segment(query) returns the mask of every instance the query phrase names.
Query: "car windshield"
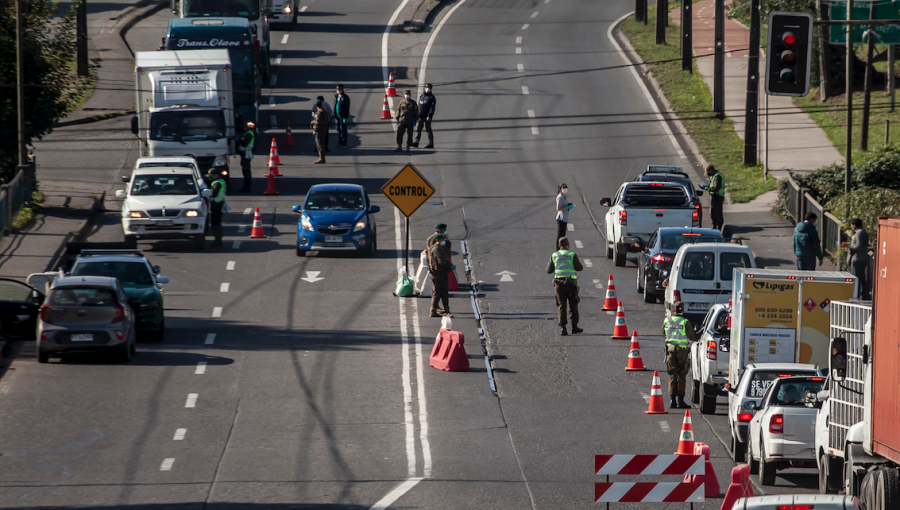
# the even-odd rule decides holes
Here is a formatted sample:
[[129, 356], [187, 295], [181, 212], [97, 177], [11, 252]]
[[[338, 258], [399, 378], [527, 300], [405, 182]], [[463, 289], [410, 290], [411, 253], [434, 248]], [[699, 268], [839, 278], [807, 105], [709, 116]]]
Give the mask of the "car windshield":
[[359, 211], [364, 209], [364, 202], [361, 193], [353, 191], [324, 191], [312, 191], [307, 198], [304, 209], [309, 210], [336, 210]]
[[150, 131], [149, 135], [151, 140], [187, 142], [201, 140], [214, 140], [224, 138], [226, 129], [223, 111], [161, 111], [152, 113], [150, 119]]
[[748, 254], [740, 252], [722, 252], [720, 255], [720, 279], [726, 281], [731, 281], [733, 273], [735, 268], [742, 268], [751, 267], [751, 262]]
[[746, 396], [752, 398], [763, 398], [774, 380], [780, 377], [787, 377], [799, 375], [812, 376], [818, 375], [813, 372], [807, 371], [794, 371], [790, 370], [774, 371], [757, 370], [753, 372], [752, 378], [747, 388]]
[[79, 276], [91, 276], [114, 277], [118, 279], [123, 285], [131, 285], [142, 286], [153, 285], [154, 281], [149, 269], [143, 262], [133, 262], [111, 261], [102, 262], [97, 261], [95, 262], [86, 262], [78, 263], [72, 271], [72, 275]]
[[771, 405], [790, 406], [804, 406], [804, 396], [808, 390], [815, 394], [821, 390], [824, 382], [824, 378], [815, 378], [819, 380], [795, 381], [783, 381], [773, 390], [775, 394], [770, 402]]
[[252, 21], [258, 19], [260, 14], [259, 9], [259, 0], [185, 0], [183, 9], [185, 17], [241, 17], [246, 18]]
[[703, 235], [704, 236], [692, 235], [675, 234], [671, 235], [666, 235], [662, 236], [661, 249], [667, 251], [677, 251], [681, 246], [690, 242], [709, 242], [716, 239], [723, 239], [720, 237], [709, 236]]
[[131, 195], [197, 195], [197, 190], [194, 178], [188, 175], [173, 175], [139, 175], [134, 177], [131, 191]]
[[714, 280], [714, 267], [715, 255], [711, 252], [689, 252], [684, 256], [684, 260], [682, 264], [681, 276], [686, 279], [691, 280]]
[[110, 289], [102, 289], [86, 287], [67, 287], [53, 290], [48, 298], [48, 302], [50, 306], [111, 306], [116, 304], [115, 293]]

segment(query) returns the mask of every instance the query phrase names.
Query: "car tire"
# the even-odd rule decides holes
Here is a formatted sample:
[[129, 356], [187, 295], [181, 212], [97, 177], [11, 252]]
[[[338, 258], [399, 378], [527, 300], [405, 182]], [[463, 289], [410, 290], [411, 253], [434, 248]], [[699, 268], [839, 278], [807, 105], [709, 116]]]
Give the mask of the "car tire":
[[699, 391], [700, 381], [692, 379], [692, 385], [691, 402], [696, 405], [700, 403], [700, 396]]
[[124, 239], [125, 244], [128, 249], [136, 249], [137, 245], [137, 236], [135, 235], [126, 235], [125, 234]]
[[299, 257], [305, 257], [306, 253], [306, 251], [300, 249], [299, 245], [297, 245], [296, 248], [296, 256]]
[[868, 504], [868, 508], [874, 508], [874, 510], [892, 510], [897, 508], [900, 503], [900, 490], [898, 490], [898, 475], [895, 469], [887, 467], [882, 467], [870, 472], [867, 476], [874, 476], [874, 498], [866, 498], [867, 494], [861, 494], [861, 499]]
[[733, 461], [737, 463], [741, 463], [745, 462], [746, 452], [746, 444], [740, 441], [732, 434], [732, 444], [731, 453]]
[[48, 363], [49, 359], [49, 352], [45, 350], [41, 349], [38, 349], [38, 353], [37, 356], [38, 362], [42, 364], [47, 363]]
[[[842, 482], [840, 474], [841, 465], [835, 462], [826, 454], [823, 451], [820, 455], [820, 466], [818, 479], [819, 491], [820, 494], [837, 494], [841, 487], [840, 486]], [[837, 476], [835, 476], [835, 471], [838, 471]]]
[[607, 243], [607, 259], [613, 259], [614, 257], [614, 250], [610, 243]]
[[624, 267], [626, 264], [626, 258], [627, 252], [619, 253], [618, 250], [614, 250], [615, 260], [615, 266]]
[[648, 289], [648, 285], [649, 283], [646, 275], [645, 274], [643, 285], [643, 299], [645, 303], [649, 303], [654, 304], [657, 302], [657, 298], [655, 294], [650, 292]]
[[764, 446], [762, 446], [762, 438], [760, 438], [760, 457], [758, 471], [758, 479], [760, 484], [764, 486], [771, 486], [775, 484], [776, 474], [777, 470], [776, 463], [770, 463], [765, 461], [765, 457]]
[[368, 258], [374, 256], [377, 249], [377, 234], [373, 231], [372, 237], [371, 237], [369, 245], [365, 253]]
[[715, 414], [716, 408], [716, 392], [711, 395], [708, 394], [710, 385], [705, 384], [701, 384], [699, 389], [700, 409], [701, 414]]
[[165, 335], [165, 320], [164, 317], [161, 321], [160, 329], [156, 331], [152, 331], [149, 336], [150, 340], [154, 342], [163, 342]]
[[752, 475], [758, 474], [760, 462], [754, 459], [751, 445], [749, 443], [749, 437], [748, 439], [748, 448], [747, 459], [749, 467], [749, 473]]
[[204, 251], [206, 246], [206, 239], [204, 235], [200, 234], [201, 235], [196, 235], [192, 237], [193, 247], [195, 251]]
[[644, 293], [644, 286], [642, 285], [641, 278], [641, 272], [639, 267], [636, 273], [636, 289], [638, 294], [640, 294]]

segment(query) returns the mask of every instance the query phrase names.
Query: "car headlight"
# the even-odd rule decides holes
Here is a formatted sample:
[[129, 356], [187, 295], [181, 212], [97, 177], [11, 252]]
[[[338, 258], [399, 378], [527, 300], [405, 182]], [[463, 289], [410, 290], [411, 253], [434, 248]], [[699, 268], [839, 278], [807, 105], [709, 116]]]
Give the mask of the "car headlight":
[[354, 228], [353, 230], [354, 232], [362, 230], [366, 228], [367, 224], [366, 218], [362, 218], [356, 223]]
[[214, 166], [218, 167], [227, 166], [227, 158], [225, 155], [216, 156], [213, 167]]
[[286, 14], [290, 14], [292, 10], [290, 4], [284, 4], [283, 11]]
[[148, 217], [145, 212], [137, 211], [131, 211], [128, 215], [128, 217], [133, 218], [146, 218]]
[[195, 210], [190, 210], [186, 212], [185, 216], [188, 217], [196, 217], [199, 215], [199, 211]]
[[301, 217], [301, 225], [304, 230], [313, 231], [313, 226], [311, 222], [308, 217], [304, 213]]

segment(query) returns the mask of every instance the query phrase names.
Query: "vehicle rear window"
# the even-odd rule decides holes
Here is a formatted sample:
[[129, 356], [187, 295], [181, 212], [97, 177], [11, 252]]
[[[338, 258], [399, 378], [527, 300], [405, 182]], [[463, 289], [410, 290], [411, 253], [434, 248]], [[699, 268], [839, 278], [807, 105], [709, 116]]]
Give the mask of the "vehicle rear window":
[[739, 252], [722, 252], [720, 255], [720, 280], [731, 281], [733, 273], [735, 268], [742, 268], [751, 267], [751, 261], [748, 254]]
[[690, 252], [685, 254], [684, 259], [682, 263], [681, 276], [686, 279], [693, 280], [713, 280], [715, 275], [714, 271], [715, 255], [711, 252]]
[[774, 380], [780, 377], [797, 376], [816, 376], [816, 373], [808, 371], [795, 371], [791, 370], [773, 371], [758, 370], [753, 372], [752, 378], [748, 386], [746, 396], [752, 398], [762, 398], [771, 385]]
[[187, 168], [197, 170], [193, 163], [185, 162], [146, 162], [140, 164], [138, 168]]
[[304, 209], [311, 210], [351, 210], [358, 211], [364, 209], [364, 203], [361, 193], [354, 191], [314, 191], [309, 194]]
[[623, 198], [624, 205], [649, 206], [682, 206], [688, 203], [689, 199], [683, 187], [675, 185], [657, 184], [650, 184], [646, 185], [633, 185], [628, 187]]
[[814, 394], [821, 390], [824, 383], [824, 379], [817, 381], [782, 381], [774, 391], [776, 392], [770, 402], [773, 405], [804, 406], [804, 397], [807, 391], [812, 391]]
[[62, 288], [54, 289], [50, 294], [48, 301], [51, 306], [111, 306], [117, 302], [113, 290], [84, 287], [79, 287], [75, 288]]
[[690, 236], [679, 234], [675, 234], [669, 235], [662, 236], [662, 245], [661, 249], [668, 251], [676, 251], [683, 245], [692, 242], [696, 243], [699, 242], [710, 242], [716, 239], [722, 239], [721, 237], [703, 236]]
[[128, 262], [112, 261], [102, 262], [98, 261], [96, 262], [85, 262], [77, 264], [73, 270], [71, 275], [80, 276], [92, 276], [113, 277], [118, 279], [122, 283], [128, 285], [153, 285], [154, 281], [147, 266], [143, 263], [139, 262]]

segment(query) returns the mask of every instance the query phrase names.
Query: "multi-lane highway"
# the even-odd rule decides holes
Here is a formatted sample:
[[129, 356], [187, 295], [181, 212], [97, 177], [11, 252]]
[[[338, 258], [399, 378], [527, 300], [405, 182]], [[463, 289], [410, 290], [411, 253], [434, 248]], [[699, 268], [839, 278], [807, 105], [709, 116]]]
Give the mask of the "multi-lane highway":
[[[677, 445], [683, 414], [645, 415], [652, 372], [625, 372], [629, 342], [610, 340], [614, 317], [600, 310], [608, 276], [614, 274], [630, 328], [639, 332], [645, 365], [664, 372], [661, 333], [663, 306], [644, 304], [634, 290], [634, 261], [614, 269], [598, 227], [606, 210], [598, 203], [650, 163], [692, 166], [669, 126], [659, 121], [652, 97], [631, 67], [580, 73], [562, 72], [619, 66], [626, 61], [609, 29], [634, 6], [625, 0], [458, 0], [443, 7], [424, 34], [387, 33], [408, 0], [303, 1], [300, 22], [289, 32], [273, 27], [273, 78], [264, 91], [262, 146], [277, 138], [282, 162], [277, 195], [262, 195], [265, 157], [254, 159], [254, 194], [230, 194], [224, 249], [191, 252], [188, 244], [165, 242], [139, 244], [172, 282], [165, 286], [167, 334], [162, 344], [142, 343], [130, 366], [87, 357], [39, 366], [27, 345], [0, 382], [0, 506], [7, 508], [430, 508], [591, 508], [595, 453], [672, 454]], [[426, 300], [392, 297], [402, 251], [402, 217], [378, 191], [406, 162], [413, 162], [438, 191], [411, 219], [414, 255], [438, 221], [447, 223], [461, 280], [464, 240], [485, 336], [482, 347], [466, 283], [451, 299], [455, 328], [464, 332], [472, 369], [467, 373], [444, 373], [428, 367], [428, 355], [439, 326]], [[289, 212], [313, 183], [348, 182], [363, 184], [382, 211], [377, 216], [380, 249], [373, 258], [324, 255], [295, 257], [297, 216]], [[116, 189], [118, 176], [128, 172], [138, 152], [124, 120], [112, 120], [58, 133], [54, 156], [43, 158], [40, 179], [79, 181], [96, 189]], [[583, 334], [560, 337], [550, 277], [544, 272], [556, 232], [554, 197], [559, 182], [567, 182], [574, 202], [568, 237], [587, 268], [579, 275]], [[433, 82], [437, 103], [435, 147], [396, 155], [392, 122], [380, 120], [387, 71], [394, 71], [399, 92]], [[343, 83], [352, 100], [349, 148], [338, 150], [334, 132], [327, 165], [317, 165], [308, 128], [310, 106], [318, 94], [332, 102], [335, 83]], [[695, 440], [709, 444], [723, 493], [733, 464], [723, 443], [729, 439], [722, 405], [718, 416], [693, 415]], [[133, 27], [127, 38], [136, 51], [156, 50], [170, 14], [164, 10]], [[90, 240], [120, 240], [117, 203], [110, 201]], [[775, 493], [815, 487], [814, 471], [779, 478]], [[248, 239], [251, 207], [262, 209], [267, 239]], [[498, 391], [492, 392], [482, 356], [490, 354]], [[291, 122], [296, 147], [282, 145], [286, 123]], [[697, 508], [718, 509], [722, 500], [709, 500]]]

